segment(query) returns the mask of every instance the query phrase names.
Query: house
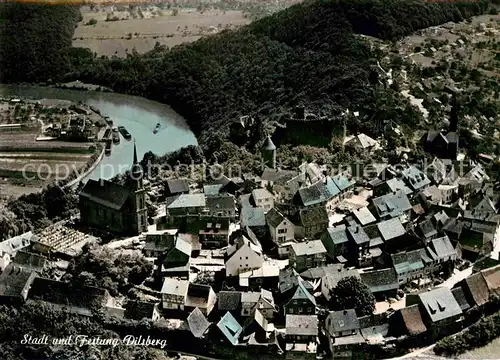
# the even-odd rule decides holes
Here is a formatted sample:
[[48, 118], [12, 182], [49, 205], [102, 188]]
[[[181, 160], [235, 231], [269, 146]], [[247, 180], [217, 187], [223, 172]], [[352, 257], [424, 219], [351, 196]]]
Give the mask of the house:
[[157, 262], [157, 275], [158, 279], [162, 279], [164, 277], [177, 277], [188, 278], [189, 276], [192, 247], [191, 243], [182, 237], [176, 237], [175, 246], [159, 256]]
[[154, 258], [158, 258], [167, 251], [174, 247], [178, 233], [178, 229], [169, 230], [157, 231], [153, 232], [149, 231], [146, 233], [146, 237], [144, 246], [142, 250], [143, 254], [147, 257]]
[[301, 271], [311, 267], [316, 267], [324, 265], [326, 262], [326, 256], [327, 252], [321, 240], [313, 240], [300, 243], [295, 243], [291, 245], [290, 259], [290, 263], [297, 271]]
[[207, 198], [211, 196], [218, 196], [221, 192], [222, 189], [224, 185], [222, 184], [210, 184], [208, 185], [204, 185], [203, 188], [203, 192]]
[[316, 300], [309, 290], [306, 286], [306, 282], [299, 278], [298, 284], [293, 295], [284, 305], [284, 314], [297, 314], [312, 315], [316, 314]]
[[241, 311], [241, 304], [242, 292], [238, 291], [226, 291], [222, 290], [217, 295], [217, 308], [220, 313], [230, 312], [233, 314], [239, 314]]
[[239, 274], [239, 283], [240, 287], [251, 289], [259, 289], [263, 287], [269, 288], [273, 288], [277, 286], [279, 280], [279, 276], [280, 270], [284, 265], [278, 260], [270, 259], [266, 259], [263, 263], [261, 267], [256, 269], [246, 271]]
[[349, 244], [350, 252], [358, 265], [363, 265], [369, 258], [370, 239], [364, 229], [359, 225], [352, 225], [347, 228], [347, 234], [350, 242]]
[[242, 206], [240, 216], [241, 228], [248, 227], [256, 234], [263, 235], [267, 233], [268, 227], [266, 223], [266, 219], [264, 209], [260, 208], [256, 208], [249, 205]]
[[239, 237], [241, 238], [236, 239], [235, 243], [227, 249], [227, 259], [225, 263], [226, 272], [226, 276], [237, 276], [241, 273], [243, 273], [253, 269], [257, 269], [263, 266], [264, 259], [261, 247], [253, 243], [247, 238], [244, 236]]
[[170, 197], [179, 195], [184, 194], [189, 194], [190, 190], [188, 181], [185, 179], [168, 179], [165, 183], [165, 193], [166, 197]]
[[328, 256], [333, 260], [339, 262], [344, 262], [348, 257], [349, 245], [348, 247], [349, 240], [346, 229], [345, 225], [335, 227], [329, 227], [321, 236], [321, 240], [324, 246], [327, 251]]
[[456, 160], [458, 153], [458, 146], [459, 138], [457, 132], [450, 132], [446, 133], [442, 131], [436, 130], [431, 130], [422, 137], [421, 141], [423, 144], [424, 151], [429, 153], [442, 159], [447, 159]]
[[203, 247], [207, 249], [216, 249], [224, 247], [229, 244], [229, 234], [230, 222], [228, 218], [221, 218], [203, 217], [197, 220], [197, 229], [199, 229], [198, 234], [199, 240]]
[[197, 308], [206, 316], [210, 314], [214, 307], [217, 299], [217, 297], [211, 286], [202, 284], [189, 283], [185, 299], [184, 306], [185, 311], [191, 311]]
[[421, 253], [421, 249], [397, 253], [391, 255], [393, 266], [396, 272], [399, 284], [406, 283], [423, 276], [424, 268], [424, 264], [422, 260]]
[[353, 335], [359, 332], [360, 328], [358, 318], [354, 309], [345, 309], [347, 310], [335, 311], [330, 311], [325, 321], [325, 326], [328, 333], [331, 337], [339, 337]]
[[500, 292], [500, 265], [498, 265], [487, 269], [481, 270], [481, 272], [487, 284], [488, 288], [491, 293], [499, 294]]
[[432, 219], [429, 218], [421, 222], [417, 227], [417, 232], [422, 238], [425, 244], [426, 244], [430, 241], [438, 236], [438, 232], [434, 227]]
[[[318, 335], [318, 319], [316, 315], [302, 315], [288, 314], [286, 317], [286, 347], [287, 351], [307, 350], [309, 347], [309, 343], [316, 344], [317, 340], [316, 339]], [[313, 346], [314, 350], [313, 353], [317, 349]], [[298, 344], [304, 345], [302, 347]]]
[[377, 226], [381, 237], [384, 242], [388, 248], [400, 248], [404, 246], [406, 234], [406, 231], [401, 222], [399, 218], [393, 218], [378, 223]]
[[161, 291], [162, 297], [162, 305], [163, 309], [174, 310], [184, 310], [184, 305], [186, 301], [189, 284], [189, 280], [180, 280], [172, 278], [164, 278]]
[[458, 284], [456, 285], [462, 288], [466, 299], [468, 303], [472, 306], [481, 306], [487, 303], [489, 299], [490, 294], [489, 290], [488, 285], [482, 273], [478, 272], [469, 276]]
[[396, 298], [399, 284], [396, 272], [393, 268], [387, 268], [373, 271], [363, 272], [359, 274], [362, 282], [366, 284], [376, 299]]
[[374, 150], [379, 147], [379, 146], [378, 142], [374, 139], [363, 133], [362, 133], [355, 136], [344, 139], [344, 145], [348, 145], [360, 150], [369, 152], [370, 151]]
[[1, 242], [0, 243], [0, 254], [5, 254], [9, 255], [9, 259], [14, 258], [17, 252], [23, 249], [27, 249], [31, 246], [32, 242], [37, 241], [39, 237], [32, 233], [34, 232], [29, 231], [20, 235], [12, 237]]
[[227, 312], [221, 319], [217, 324], [217, 326], [222, 333], [229, 342], [233, 345], [238, 345], [239, 338], [243, 330], [242, 326], [238, 322], [230, 312]]
[[401, 218], [403, 223], [409, 220], [411, 209], [412, 211], [412, 206], [408, 198], [404, 192], [400, 190], [394, 193], [390, 193], [373, 199], [373, 207], [379, 219], [385, 220], [397, 217]]
[[199, 308], [195, 308], [189, 315], [187, 319], [188, 326], [191, 332], [195, 338], [203, 338], [207, 334], [211, 324], [207, 319], [203, 313]]
[[0, 275], [0, 303], [5, 304], [20, 304], [25, 302], [28, 296], [28, 291], [36, 276], [35, 272], [29, 269], [23, 268], [12, 263], [10, 263]]
[[300, 188], [294, 198], [294, 203], [300, 207], [312, 207], [316, 206], [321, 207], [325, 207], [329, 211], [333, 211], [338, 203], [340, 194], [340, 190], [335, 183], [332, 178], [326, 176], [325, 180], [320, 180], [313, 184], [307, 187]]
[[259, 188], [261, 189], [254, 189], [251, 194], [253, 200], [256, 206], [256, 207], [261, 208], [263, 209], [265, 213], [267, 212], [274, 207], [274, 195], [267, 190], [265, 189]]
[[451, 289], [454, 297], [461, 309], [464, 313], [470, 309], [474, 304], [469, 303], [462, 287], [455, 287]]
[[285, 269], [281, 269], [279, 273], [279, 280], [278, 289], [281, 300], [286, 299], [287, 302], [295, 293], [298, 286], [301, 281], [303, 285], [309, 291], [313, 290], [309, 282], [304, 282], [295, 269], [291, 268], [287, 268]]
[[167, 217], [184, 217], [190, 215], [198, 215], [202, 213], [206, 206], [206, 199], [204, 194], [180, 194], [182, 195], [167, 198], [166, 207]]
[[149, 320], [155, 321], [159, 320], [160, 316], [158, 309], [158, 304], [153, 302], [143, 301], [135, 300], [137, 301], [129, 301], [126, 303], [124, 316], [129, 319], [137, 320], [139, 321], [145, 318]]
[[396, 336], [406, 335], [413, 336], [418, 336], [426, 332], [427, 328], [424, 323], [421, 314], [418, 304], [414, 304], [400, 309], [395, 312], [391, 319], [390, 329], [390, 333]]
[[305, 175], [300, 172], [296, 171], [266, 168], [260, 178], [262, 188], [271, 188], [273, 193], [275, 196], [275, 200], [281, 202], [287, 202], [291, 201], [294, 195], [306, 182]]
[[411, 166], [401, 171], [401, 174], [406, 185], [414, 192], [418, 192], [424, 189], [430, 185], [430, 181], [426, 174], [414, 166]]
[[318, 236], [326, 230], [329, 224], [329, 219], [327, 211], [324, 207], [312, 207], [299, 210], [298, 219], [295, 223], [295, 236], [300, 239], [307, 238], [313, 238]]
[[241, 316], [248, 317], [254, 316], [255, 312], [258, 311], [263, 315], [265, 319], [272, 319], [277, 311], [272, 293], [270, 291], [263, 289], [259, 292], [243, 292], [241, 295]]
[[353, 194], [354, 187], [355, 185], [355, 181], [349, 180], [346, 176], [342, 174], [339, 174], [332, 177], [332, 179], [339, 190], [339, 199], [342, 200], [348, 198], [350, 198]]
[[79, 200], [80, 220], [84, 225], [107, 231], [123, 234], [137, 235], [147, 231], [148, 222], [145, 195], [146, 191], [143, 182], [143, 171], [137, 160], [137, 154], [135, 144], [134, 145], [133, 163], [130, 178], [126, 180], [128, 185], [124, 186], [116, 183], [101, 179], [97, 181], [89, 179], [79, 194]]
[[434, 332], [439, 333], [448, 328], [457, 328], [457, 322], [461, 320], [462, 312], [460, 306], [455, 299], [450, 289], [445, 287], [438, 287], [429, 291], [421, 293], [417, 295], [407, 295], [406, 300], [406, 306], [418, 304], [424, 323], [428, 329], [432, 329]]
[[374, 186], [373, 191], [374, 195], [379, 196], [399, 191], [403, 191], [407, 196], [411, 195], [414, 192], [406, 184], [401, 178], [395, 177], [379, 183]]
[[202, 215], [218, 219], [221, 218], [232, 220], [237, 219], [235, 198], [231, 195], [227, 195], [210, 196], [206, 198], [206, 206], [203, 210]]
[[275, 208], [272, 208], [266, 215], [266, 221], [269, 228], [270, 233], [273, 240], [275, 244], [281, 244], [292, 241], [294, 240], [295, 232], [295, 228], [294, 224]]

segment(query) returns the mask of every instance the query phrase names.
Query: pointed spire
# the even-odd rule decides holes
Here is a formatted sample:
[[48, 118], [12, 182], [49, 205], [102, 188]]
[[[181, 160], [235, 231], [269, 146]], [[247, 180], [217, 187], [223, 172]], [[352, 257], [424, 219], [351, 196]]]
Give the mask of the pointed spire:
[[136, 144], [135, 137], [134, 139], [134, 147], [133, 160], [133, 164], [137, 164], [138, 163], [137, 159], [137, 155]]

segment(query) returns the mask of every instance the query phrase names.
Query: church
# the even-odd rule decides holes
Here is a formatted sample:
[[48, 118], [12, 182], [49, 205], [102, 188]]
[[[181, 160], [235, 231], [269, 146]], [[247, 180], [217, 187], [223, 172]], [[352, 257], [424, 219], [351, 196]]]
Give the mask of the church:
[[145, 197], [146, 193], [143, 182], [143, 171], [141, 166], [137, 160], [137, 153], [135, 143], [134, 144], [133, 163], [128, 183], [126, 186], [101, 179], [97, 181], [90, 179], [85, 185], [79, 194], [79, 206], [81, 223], [87, 226], [106, 231], [122, 235], [137, 235], [147, 230], [148, 223]]

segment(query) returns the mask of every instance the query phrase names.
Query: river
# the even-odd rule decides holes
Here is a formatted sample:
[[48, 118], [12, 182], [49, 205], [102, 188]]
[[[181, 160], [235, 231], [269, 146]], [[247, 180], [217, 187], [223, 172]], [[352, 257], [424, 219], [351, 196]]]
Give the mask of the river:
[[[147, 151], [162, 155], [188, 145], [196, 145], [197, 141], [184, 119], [168, 106], [163, 104], [139, 97], [114, 93], [70, 90], [45, 87], [0, 85], [0, 97], [16, 96], [37, 99], [58, 99], [76, 102], [80, 101], [98, 108], [103, 116], [108, 116], [113, 120], [114, 126], [123, 125], [135, 139], [139, 161]], [[119, 145], [113, 145], [111, 155], [104, 157], [97, 167], [84, 178], [84, 182], [89, 179], [110, 178], [129, 169], [132, 163], [133, 155], [133, 146], [134, 140], [127, 141], [122, 136]], [[156, 135], [152, 132], [158, 122], [162, 125], [160, 130]]]

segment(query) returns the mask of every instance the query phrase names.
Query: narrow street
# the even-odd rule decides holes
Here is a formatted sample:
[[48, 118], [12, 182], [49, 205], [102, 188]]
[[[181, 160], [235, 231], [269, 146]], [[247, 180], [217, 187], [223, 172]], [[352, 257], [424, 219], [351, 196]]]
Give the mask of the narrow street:
[[461, 270], [455, 269], [451, 277], [444, 282], [440, 285], [438, 286], [444, 287], [451, 288], [457, 283], [461, 281], [471, 275], [472, 273], [473, 266], [471, 266], [463, 270]]

